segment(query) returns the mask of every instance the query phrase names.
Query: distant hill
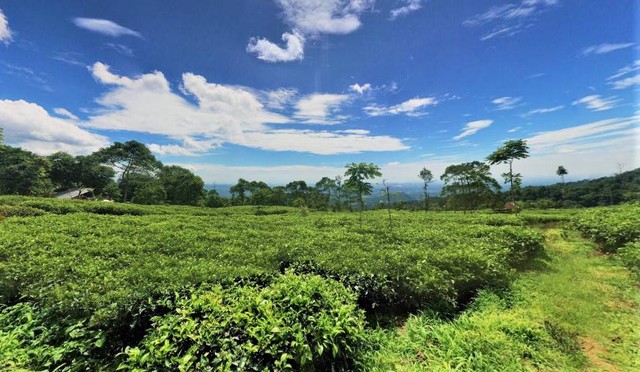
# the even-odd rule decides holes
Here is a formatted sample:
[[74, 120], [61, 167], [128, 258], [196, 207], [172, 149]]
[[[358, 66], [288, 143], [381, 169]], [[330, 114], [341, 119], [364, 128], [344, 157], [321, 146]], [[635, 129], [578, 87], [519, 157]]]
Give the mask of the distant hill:
[[640, 200], [640, 168], [612, 176], [574, 182], [560, 183], [543, 186], [528, 186], [522, 188], [518, 199], [533, 207], [545, 208], [568, 207], [589, 207], [619, 204], [623, 202]]

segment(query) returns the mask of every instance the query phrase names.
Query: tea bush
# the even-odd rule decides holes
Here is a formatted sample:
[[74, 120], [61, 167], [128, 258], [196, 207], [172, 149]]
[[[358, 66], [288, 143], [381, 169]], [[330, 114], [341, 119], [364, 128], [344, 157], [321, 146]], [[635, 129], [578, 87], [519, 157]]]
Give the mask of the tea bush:
[[613, 207], [597, 208], [591, 209], [583, 212], [573, 221], [573, 226], [584, 235], [597, 243], [601, 251], [610, 253], [616, 251], [627, 243], [640, 238], [640, 203], [635, 203]]
[[140, 345], [126, 349], [127, 360], [119, 367], [125, 369], [155, 370], [159, 369], [180, 370], [340, 370], [352, 370], [365, 341], [364, 313], [355, 306], [355, 295], [339, 283], [316, 276], [302, 276], [286, 273], [264, 289], [251, 286], [224, 288], [217, 286], [202, 288], [175, 300], [173, 311], [163, 316], [153, 318], [153, 326]]

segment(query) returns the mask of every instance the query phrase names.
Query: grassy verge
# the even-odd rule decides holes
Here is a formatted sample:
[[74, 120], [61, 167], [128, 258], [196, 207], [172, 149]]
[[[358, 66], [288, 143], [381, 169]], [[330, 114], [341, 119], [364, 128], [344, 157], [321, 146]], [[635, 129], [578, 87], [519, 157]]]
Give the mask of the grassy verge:
[[586, 370], [623, 371], [640, 370], [640, 292], [631, 274], [612, 256], [596, 254], [593, 246], [573, 233], [555, 229], [549, 229], [545, 232], [549, 256], [536, 267], [522, 274], [508, 294], [481, 293], [473, 307], [452, 321], [441, 320], [429, 314], [412, 316], [401, 326], [393, 330], [378, 330], [374, 334], [381, 346], [379, 350], [370, 354], [372, 370], [492, 370], [507, 371], [530, 370]]

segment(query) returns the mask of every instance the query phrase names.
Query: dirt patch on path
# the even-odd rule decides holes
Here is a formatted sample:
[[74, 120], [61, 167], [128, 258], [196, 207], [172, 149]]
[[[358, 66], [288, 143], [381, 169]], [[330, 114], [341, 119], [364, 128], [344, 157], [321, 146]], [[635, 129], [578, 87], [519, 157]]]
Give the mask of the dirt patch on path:
[[608, 354], [608, 351], [601, 345], [594, 340], [590, 338], [581, 338], [581, 346], [583, 350], [585, 355], [589, 361], [591, 365], [595, 367], [598, 370], [612, 372], [620, 371], [617, 367], [601, 357]]

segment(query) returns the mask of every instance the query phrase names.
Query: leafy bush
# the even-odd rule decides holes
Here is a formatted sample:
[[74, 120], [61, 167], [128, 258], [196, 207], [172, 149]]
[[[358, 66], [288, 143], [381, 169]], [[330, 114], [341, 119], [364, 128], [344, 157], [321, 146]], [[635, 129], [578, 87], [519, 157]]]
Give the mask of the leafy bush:
[[640, 203], [612, 207], [596, 208], [588, 210], [578, 216], [573, 222], [573, 226], [584, 235], [597, 243], [601, 251], [611, 253], [616, 251], [627, 243], [640, 238]]
[[222, 370], [351, 370], [364, 343], [364, 314], [355, 306], [355, 296], [337, 282], [316, 276], [301, 276], [287, 273], [265, 288], [248, 287], [235, 287], [224, 289], [219, 286], [198, 290], [188, 295], [176, 299], [174, 311], [161, 317], [154, 317], [151, 331], [138, 346], [126, 350], [127, 360], [119, 367], [124, 369]]
[[27, 206], [16, 206], [0, 205], [0, 216], [7, 217], [27, 217], [40, 216], [47, 213], [44, 210]]
[[618, 251], [618, 254], [624, 264], [637, 276], [638, 280], [640, 280], [640, 241], [628, 243]]

